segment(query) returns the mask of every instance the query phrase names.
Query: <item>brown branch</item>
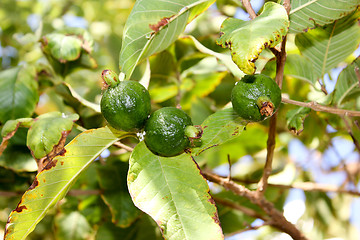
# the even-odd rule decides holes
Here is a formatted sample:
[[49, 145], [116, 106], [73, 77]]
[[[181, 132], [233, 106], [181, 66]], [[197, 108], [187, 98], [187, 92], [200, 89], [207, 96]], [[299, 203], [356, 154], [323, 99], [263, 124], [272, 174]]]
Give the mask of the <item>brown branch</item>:
[[[330, 192], [346, 194], [357, 196], [360, 196], [360, 192], [346, 189], [338, 187], [338, 186], [330, 184], [326, 184], [309, 182], [297, 182], [289, 185], [279, 184], [270, 184], [269, 182], [268, 186], [274, 187], [282, 189], [300, 189], [304, 191], [313, 192]], [[255, 181], [247, 180], [235, 178], [231, 179], [235, 182], [237, 182], [245, 184], [253, 184], [257, 182]]]
[[225, 178], [219, 176], [212, 173], [206, 172], [202, 172], [203, 176], [210, 181], [218, 184], [238, 195], [246, 198], [254, 204], [258, 205], [271, 219], [271, 225], [276, 228], [290, 235], [293, 239], [298, 240], [305, 240], [307, 239], [293, 224], [286, 220], [283, 214], [274, 207], [272, 203], [268, 201], [262, 196], [260, 196], [256, 191], [251, 191], [245, 187], [241, 185], [237, 184], [231, 180], [229, 181]]
[[[276, 142], [275, 138], [276, 134], [277, 112], [271, 117], [270, 121], [268, 137], [267, 144], [267, 153], [266, 160], [262, 177], [259, 182], [257, 191], [260, 195], [264, 193], [266, 189], [268, 179], [271, 174], [272, 170], [272, 164], [274, 152]], [[275, 49], [272, 50], [276, 57], [276, 75], [275, 79], [281, 90], [283, 80], [285, 64], [286, 60], [286, 45], [287, 37], [285, 36], [282, 42], [280, 51], [275, 51]], [[289, 1], [285, 1], [288, 5], [290, 7]], [[287, 12], [289, 13], [290, 9], [288, 7]]]
[[253, 19], [257, 17], [257, 16], [249, 0], [242, 0], [242, 3], [246, 10], [249, 14], [251, 19]]
[[115, 146], [121, 148], [129, 152], [132, 152], [133, 150], [134, 149], [124, 144], [119, 141], [112, 144]]
[[323, 105], [321, 105], [316, 102], [310, 102], [304, 103], [306, 102], [301, 102], [293, 100], [286, 98], [283, 97], [282, 100], [283, 103], [286, 103], [304, 107], [306, 107], [310, 108], [315, 111], [325, 112], [335, 114], [342, 116], [355, 117], [360, 117], [360, 111], [355, 111], [340, 109], [332, 107], [328, 107]]

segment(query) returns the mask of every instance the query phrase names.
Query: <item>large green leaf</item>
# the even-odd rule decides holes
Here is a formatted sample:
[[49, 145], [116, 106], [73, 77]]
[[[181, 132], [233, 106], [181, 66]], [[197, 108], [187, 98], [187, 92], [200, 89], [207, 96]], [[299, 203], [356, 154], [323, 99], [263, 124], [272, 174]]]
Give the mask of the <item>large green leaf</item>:
[[355, 98], [350, 96], [354, 96], [354, 94], [359, 94], [360, 92], [359, 83], [359, 79], [356, 73], [356, 69], [360, 69], [360, 60], [359, 58], [341, 72], [339, 76], [333, 93], [334, 97], [333, 101], [337, 106], [341, 106], [342, 104], [348, 100], [353, 100], [357, 98]]
[[206, 181], [202, 176], [198, 167], [190, 155], [184, 154], [174, 157], [161, 157], [154, 154], [148, 150], [144, 142], [140, 142], [135, 148], [130, 158], [130, 166], [128, 176], [128, 182], [129, 190], [135, 205], [154, 219], [160, 228], [165, 239], [174, 240], [197, 239], [197, 240], [206, 239], [223, 239], [222, 231], [219, 225], [217, 213], [215, 205], [209, 193], [209, 188]]
[[287, 34], [289, 23], [287, 12], [283, 6], [272, 2], [268, 2], [264, 6], [262, 13], [257, 17], [250, 21], [245, 21], [233, 18], [229, 18], [224, 21], [221, 27], [221, 36], [216, 42], [223, 47], [229, 47], [233, 60], [244, 73], [248, 74], [252, 74], [256, 71], [255, 62], [258, 58], [260, 53], [267, 47], [274, 47], [281, 42], [283, 37]]
[[297, 54], [289, 54], [286, 60], [284, 74], [287, 76], [299, 79], [308, 82], [314, 86], [317, 82], [317, 78], [315, 77], [314, 68], [311, 62], [307, 60], [307, 58]]
[[7, 120], [12, 119], [22, 118], [31, 116], [34, 110], [39, 98], [37, 91], [38, 85], [35, 79], [35, 68], [31, 67], [23, 66], [13, 68], [0, 72], [0, 124], [4, 124]]
[[186, 25], [198, 15], [209, 7], [215, 0], [175, 0], [171, 1], [155, 0], [143, 0], [136, 2], [128, 18], [124, 29], [122, 46], [119, 58], [120, 69], [125, 75], [128, 80], [131, 76], [133, 71], [138, 62], [147, 57], [157, 52], [159, 52], [165, 49], [176, 40], [179, 35], [184, 31]]
[[127, 188], [126, 181], [128, 168], [128, 164], [123, 162], [117, 161], [110, 161], [108, 160], [105, 165], [97, 168], [97, 174], [100, 186], [103, 191], [101, 195], [103, 199], [108, 206], [112, 215], [112, 222], [116, 225], [123, 228], [127, 227], [135, 221], [139, 216], [140, 211], [135, 207], [132, 201]]
[[6, 227], [5, 240], [23, 240], [33, 231], [35, 227], [42, 219], [48, 210], [53, 207], [56, 203], [64, 197], [77, 178], [101, 152], [107, 148], [120, 138], [128, 136], [128, 133], [122, 132], [113, 133], [107, 126], [103, 128], [94, 129], [83, 132], [74, 139], [65, 147], [62, 155], [58, 155], [50, 162], [46, 166], [36, 177], [33, 183], [24, 194], [15, 210], [11, 211]]
[[215, 147], [221, 144], [238, 137], [245, 128], [247, 122], [241, 118], [234, 112], [233, 108], [226, 108], [228, 109], [221, 110], [209, 116], [201, 125], [203, 129], [203, 133], [201, 139], [202, 143], [200, 147], [191, 149], [193, 155], [197, 155], [210, 148]]
[[320, 78], [331, 69], [335, 67], [355, 51], [359, 43], [360, 37], [360, 28], [357, 19], [360, 13], [357, 13], [340, 20], [334, 22], [334, 23], [321, 28], [317, 28], [306, 33], [298, 34], [296, 37], [295, 42], [302, 54], [314, 65], [315, 78]]
[[346, 0], [340, 1], [318, 0], [291, 0], [290, 23], [291, 21], [289, 32], [296, 33], [305, 32], [310, 29], [332, 23], [336, 20], [343, 17], [351, 12], [356, 9], [359, 4], [359, 0]]
[[37, 118], [29, 129], [27, 137], [27, 145], [32, 152], [33, 156], [37, 159], [43, 158], [44, 157], [51, 153], [57, 154], [56, 149], [53, 149], [57, 146], [63, 147], [65, 143], [65, 139], [70, 132], [72, 128], [74, 121], [78, 120], [79, 116], [76, 114], [74, 114], [67, 116], [65, 114], [58, 112], [52, 112], [41, 115]]

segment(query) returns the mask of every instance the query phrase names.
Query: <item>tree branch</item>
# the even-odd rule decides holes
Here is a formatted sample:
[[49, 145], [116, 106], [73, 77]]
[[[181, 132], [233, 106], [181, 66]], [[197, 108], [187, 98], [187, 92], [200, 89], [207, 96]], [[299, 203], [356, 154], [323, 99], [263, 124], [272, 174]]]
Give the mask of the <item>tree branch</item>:
[[121, 148], [129, 152], [132, 152], [133, 150], [134, 149], [124, 144], [119, 141], [112, 144], [115, 146]]
[[[257, 193], [261, 195], [265, 192], [267, 185], [268, 178], [271, 174], [272, 170], [272, 164], [275, 146], [276, 142], [275, 138], [276, 134], [277, 112], [271, 117], [270, 121], [268, 137], [267, 144], [267, 153], [266, 160], [262, 177], [258, 184]], [[276, 75], [275, 79], [281, 90], [282, 85], [286, 60], [286, 45], [287, 37], [285, 36], [282, 42], [280, 51], [276, 51], [274, 48], [272, 51], [276, 57]], [[289, 15], [290, 9], [290, 0], [284, 0], [284, 7]]]
[[249, 14], [251, 19], [253, 19], [257, 16], [249, 0], [242, 0], [242, 3], [246, 10]]
[[325, 112], [335, 114], [342, 116], [355, 117], [360, 117], [360, 111], [355, 111], [340, 109], [332, 107], [328, 107], [323, 105], [321, 105], [315, 102], [310, 102], [304, 103], [306, 102], [301, 102], [293, 100], [286, 98], [283, 97], [282, 100], [283, 103], [286, 103], [304, 107], [306, 107], [310, 108], [315, 111]]
[[237, 184], [232, 181], [209, 172], [202, 172], [203, 176], [208, 180], [212, 182], [216, 183], [233, 192], [238, 195], [246, 198], [254, 204], [258, 205], [271, 219], [271, 225], [276, 228], [290, 235], [293, 239], [298, 240], [305, 240], [307, 239], [293, 224], [286, 220], [283, 214], [274, 207], [272, 203], [268, 201], [262, 196], [257, 193], [258, 192], [251, 191], [245, 187]]

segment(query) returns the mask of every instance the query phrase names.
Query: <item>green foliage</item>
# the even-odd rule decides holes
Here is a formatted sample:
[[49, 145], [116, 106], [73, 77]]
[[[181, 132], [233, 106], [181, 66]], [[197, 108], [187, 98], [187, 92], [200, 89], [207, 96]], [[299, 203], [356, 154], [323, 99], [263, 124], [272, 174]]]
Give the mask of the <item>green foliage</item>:
[[[291, 0], [289, 17], [283, 1], [265, 1], [255, 19], [244, 19], [242, 12], [247, 10], [239, 0], [142, 0], [24, 1], [2, 0], [0, 12], [0, 235], [4, 233], [4, 240], [15, 239], [43, 240], [64, 239], [130, 240], [167, 239], [222, 239], [252, 229], [252, 239], [280, 239], [285, 232], [295, 239], [286, 222], [273, 215], [278, 211], [309, 239], [359, 239], [359, 230], [352, 224], [358, 203], [354, 197], [359, 185], [358, 157], [360, 134], [358, 119], [360, 106], [359, 67], [358, 47], [360, 36], [358, 1]], [[173, 158], [154, 155], [145, 144], [146, 134], [140, 129], [137, 133], [122, 132], [109, 127], [99, 108], [105, 87], [104, 78], [109, 86], [121, 80], [135, 80], [149, 90], [152, 113], [165, 107], [181, 108], [195, 126], [185, 133], [192, 136], [189, 147]], [[247, 122], [234, 111], [230, 102], [232, 88], [247, 74], [264, 74], [273, 79], [281, 77], [283, 70], [284, 76], [281, 90], [283, 102], [277, 111], [276, 121]], [[264, 173], [271, 173], [263, 196], [255, 192]], [[166, 139], [151, 140], [162, 148], [170, 148]], [[265, 161], [272, 158], [272, 168], [264, 169]], [[297, 107], [287, 103], [285, 97], [296, 101]], [[212, 172], [224, 177], [217, 180], [210, 177]], [[294, 202], [294, 193], [306, 193]], [[292, 219], [295, 213], [302, 216], [298, 219]], [[286, 52], [282, 48], [286, 39]], [[143, 118], [148, 121], [148, 111]], [[265, 222], [259, 227], [259, 219]], [[254, 7], [258, 1], [251, 0]]]
[[222, 239], [222, 232], [218, 224], [216, 208], [209, 194], [209, 189], [205, 179], [201, 175], [197, 165], [189, 154], [184, 154], [174, 157], [168, 158], [155, 155], [147, 149], [145, 144], [141, 142], [135, 148], [130, 158], [130, 165], [128, 177], [128, 182], [129, 190], [135, 205], [154, 219], [161, 229], [163, 236], [167, 239]]

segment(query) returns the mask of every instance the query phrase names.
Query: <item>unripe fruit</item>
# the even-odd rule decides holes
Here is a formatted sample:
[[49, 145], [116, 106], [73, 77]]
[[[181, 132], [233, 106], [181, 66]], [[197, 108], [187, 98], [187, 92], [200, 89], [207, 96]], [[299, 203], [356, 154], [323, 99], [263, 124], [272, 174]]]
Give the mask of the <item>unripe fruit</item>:
[[[145, 128], [145, 143], [150, 150], [157, 155], [164, 156], [168, 157], [177, 155], [181, 153], [190, 146], [190, 142], [188, 137], [186, 135], [185, 131], [187, 127], [192, 125], [191, 119], [183, 110], [173, 107], [164, 107], [152, 113], [146, 123]], [[188, 131], [192, 131], [189, 128]]]
[[107, 88], [104, 92], [101, 101], [100, 105], [102, 114], [109, 124], [109, 125], [118, 130], [129, 132], [136, 132], [143, 128], [148, 117], [150, 113], [151, 107], [150, 97], [149, 93], [146, 88], [139, 83], [135, 81], [126, 80], [128, 81], [121, 81], [117, 86]]
[[231, 98], [233, 108], [237, 114], [241, 117], [246, 120], [253, 121], [261, 121], [273, 115], [276, 111], [280, 105], [281, 101], [281, 91], [279, 87], [274, 80], [267, 76], [262, 74], [256, 74], [254, 75], [247, 75], [242, 78], [235, 86], [232, 91]]

